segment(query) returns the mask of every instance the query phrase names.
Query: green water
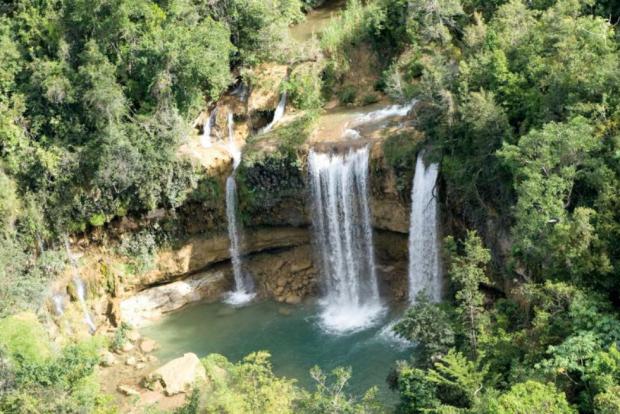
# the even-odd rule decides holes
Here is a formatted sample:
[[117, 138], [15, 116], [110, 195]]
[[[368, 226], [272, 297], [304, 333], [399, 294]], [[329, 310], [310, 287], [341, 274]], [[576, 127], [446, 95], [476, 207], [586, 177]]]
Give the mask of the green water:
[[317, 304], [311, 303], [295, 306], [287, 306], [264, 300], [238, 309], [222, 303], [200, 304], [194, 305], [172, 314], [156, 324], [143, 329], [143, 334], [158, 341], [161, 346], [156, 355], [163, 363], [187, 352], [194, 352], [200, 357], [213, 353], [219, 353], [236, 362], [249, 353], [264, 349], [271, 353], [274, 372], [278, 375], [297, 379], [299, 385], [312, 388], [313, 384], [308, 372], [315, 364], [327, 371], [339, 366], [350, 366], [353, 370], [349, 391], [359, 395], [374, 384], [380, 388], [380, 399], [386, 402], [394, 402], [395, 396], [388, 388], [385, 380], [396, 360], [409, 358], [412, 350], [385, 334], [385, 327], [392, 317], [387, 315], [382, 323], [363, 331], [347, 335], [333, 335], [325, 333], [317, 324]]

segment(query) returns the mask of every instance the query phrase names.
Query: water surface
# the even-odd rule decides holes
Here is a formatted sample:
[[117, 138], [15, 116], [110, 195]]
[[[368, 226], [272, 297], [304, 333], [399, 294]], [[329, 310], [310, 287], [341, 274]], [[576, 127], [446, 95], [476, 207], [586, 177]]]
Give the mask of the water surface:
[[366, 330], [347, 335], [332, 335], [322, 330], [318, 323], [319, 308], [314, 302], [295, 306], [288, 306], [268, 301], [264, 301], [237, 308], [223, 303], [199, 304], [187, 307], [144, 329], [143, 334], [158, 341], [160, 348], [155, 354], [163, 362], [180, 356], [185, 352], [194, 352], [201, 358], [210, 353], [220, 353], [235, 363], [253, 351], [266, 350], [271, 353], [274, 372], [278, 375], [296, 379], [301, 387], [314, 387], [308, 371], [316, 364], [326, 371], [339, 366], [350, 366], [353, 370], [349, 391], [359, 395], [374, 384], [380, 387], [380, 400], [393, 403], [396, 395], [389, 390], [385, 381], [396, 360], [408, 358], [412, 350], [388, 335], [385, 327], [390, 320], [389, 315], [379, 324]]

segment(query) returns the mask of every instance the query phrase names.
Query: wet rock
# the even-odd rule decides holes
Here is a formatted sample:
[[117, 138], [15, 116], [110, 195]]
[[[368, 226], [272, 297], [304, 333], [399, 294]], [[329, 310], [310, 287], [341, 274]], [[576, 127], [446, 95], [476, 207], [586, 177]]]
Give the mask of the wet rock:
[[202, 381], [206, 380], [206, 372], [199, 359], [194, 353], [186, 353], [181, 357], [173, 360], [152, 372], [149, 376], [148, 382], [159, 382], [163, 385], [165, 394], [169, 396], [188, 391], [195, 381]]
[[228, 288], [229, 281], [223, 271], [211, 271], [197, 274], [183, 280], [144, 290], [134, 296], [122, 301], [120, 306], [124, 316], [125, 321], [134, 327], [141, 327], [159, 318], [163, 314], [179, 308], [189, 303], [205, 299], [212, 299], [218, 297]]
[[301, 302], [301, 298], [297, 295], [294, 294], [290, 294], [286, 297], [285, 301], [287, 304], [291, 304], [293, 305], [298, 304]]

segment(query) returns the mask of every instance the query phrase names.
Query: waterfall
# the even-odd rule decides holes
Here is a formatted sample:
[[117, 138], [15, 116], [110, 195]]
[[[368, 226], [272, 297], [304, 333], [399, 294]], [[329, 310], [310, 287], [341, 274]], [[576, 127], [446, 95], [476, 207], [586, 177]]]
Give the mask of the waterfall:
[[227, 148], [233, 160], [233, 170], [237, 170], [236, 169], [240, 163], [241, 159], [241, 152], [235, 143], [234, 138], [234, 122], [233, 113], [229, 111], [227, 120], [228, 130], [228, 139]]
[[65, 245], [66, 251], [73, 268], [73, 282], [76, 289], [76, 293], [84, 314], [84, 322], [88, 325], [90, 333], [94, 333], [96, 331], [96, 327], [94, 322], [88, 310], [86, 302], [86, 289], [83, 281], [79, 274], [77, 262], [70, 249], [68, 239], [65, 238]]
[[323, 308], [321, 323], [326, 330], [336, 332], [356, 331], [372, 325], [383, 313], [384, 309], [379, 296], [374, 258], [372, 234], [368, 195], [368, 148], [366, 147], [341, 155], [309, 152], [309, 168], [314, 210], [313, 223], [316, 244], [320, 258], [321, 272], [325, 282], [325, 293], [321, 301]]
[[409, 296], [410, 302], [414, 301], [419, 292], [424, 290], [431, 300], [437, 302], [441, 300], [442, 286], [442, 281], [440, 257], [440, 245], [438, 231], [438, 216], [436, 184], [439, 168], [438, 164], [434, 163], [426, 166], [423, 159], [423, 152], [419, 152], [417, 159], [415, 173], [413, 181], [409, 236]]
[[417, 100], [413, 100], [407, 104], [399, 105], [398, 104], [394, 105], [388, 106], [384, 108], [364, 114], [360, 116], [355, 120], [354, 125], [358, 125], [367, 123], [376, 122], [380, 121], [387, 118], [396, 117], [403, 117], [409, 114], [409, 113], [417, 103]]
[[237, 213], [237, 188], [235, 178], [235, 172], [241, 160], [241, 152], [236, 146], [234, 142], [234, 122], [232, 112], [228, 113], [228, 129], [229, 133], [228, 148], [233, 158], [233, 173], [226, 179], [226, 210], [228, 225], [228, 232], [230, 245], [229, 249], [233, 271], [235, 286], [234, 291], [230, 292], [226, 300], [227, 304], [240, 305], [248, 302], [255, 297], [254, 284], [251, 276], [243, 271], [240, 250], [240, 234]]
[[280, 121], [284, 114], [287, 98], [287, 92], [282, 93], [282, 94], [278, 104], [275, 110], [273, 118], [271, 122], [265, 127], [261, 131], [262, 133], [269, 132], [273, 127], [276, 123]]
[[203, 125], [203, 133], [201, 139], [201, 144], [204, 148], [208, 148], [212, 146], [211, 135], [211, 131], [214, 120], [217, 113], [217, 108], [212, 111]]
[[52, 296], [52, 300], [54, 307], [55, 312], [57, 316], [62, 316], [64, 313], [64, 296], [61, 294], [55, 294]]

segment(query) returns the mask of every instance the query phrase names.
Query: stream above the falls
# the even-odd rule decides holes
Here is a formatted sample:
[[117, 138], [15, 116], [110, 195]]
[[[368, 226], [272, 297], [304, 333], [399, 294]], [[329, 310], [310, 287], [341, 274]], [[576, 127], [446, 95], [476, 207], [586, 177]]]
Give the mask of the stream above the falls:
[[395, 313], [386, 315], [377, 325], [361, 331], [345, 335], [328, 334], [319, 325], [320, 309], [315, 301], [308, 301], [296, 306], [285, 305], [269, 301], [260, 301], [241, 308], [222, 303], [201, 303], [187, 307], [143, 329], [142, 333], [158, 342], [160, 346], [155, 355], [164, 363], [187, 352], [195, 352], [200, 358], [212, 353], [222, 354], [232, 362], [237, 362], [249, 353], [261, 350], [270, 351], [274, 374], [296, 379], [299, 385], [308, 389], [315, 389], [308, 370], [317, 365], [327, 372], [339, 366], [352, 367], [352, 372], [348, 392], [361, 396], [369, 387], [378, 386], [380, 400], [386, 403], [394, 403], [396, 395], [388, 389], [386, 379], [395, 361], [408, 359], [414, 349], [392, 336], [387, 324], [396, 317]]

